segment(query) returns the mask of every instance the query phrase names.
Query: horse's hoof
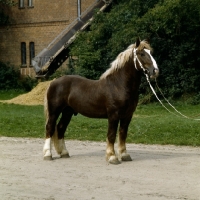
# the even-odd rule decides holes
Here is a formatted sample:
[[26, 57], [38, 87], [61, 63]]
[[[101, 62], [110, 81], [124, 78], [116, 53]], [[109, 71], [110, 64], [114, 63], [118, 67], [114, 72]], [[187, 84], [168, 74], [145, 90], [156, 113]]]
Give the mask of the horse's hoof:
[[123, 156], [122, 154], [121, 160], [124, 161], [132, 161], [132, 159], [129, 154], [124, 154]]
[[111, 164], [117, 165], [122, 163], [117, 159], [118, 160], [114, 160], [108, 162]]
[[60, 156], [62, 157], [60, 158], [69, 158], [70, 157], [69, 154], [65, 154]]
[[111, 156], [108, 162], [111, 164], [118, 165], [116, 164], [120, 164], [122, 163], [118, 160], [119, 159], [114, 156]]
[[47, 160], [52, 160], [52, 156], [46, 156], [42, 159]]

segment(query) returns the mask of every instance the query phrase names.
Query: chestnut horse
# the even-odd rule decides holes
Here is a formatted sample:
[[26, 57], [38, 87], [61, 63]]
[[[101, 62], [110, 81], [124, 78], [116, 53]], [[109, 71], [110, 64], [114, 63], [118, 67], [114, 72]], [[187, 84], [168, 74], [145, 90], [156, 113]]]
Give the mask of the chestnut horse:
[[[124, 51], [118, 55], [116, 59], [112, 62], [110, 67], [106, 72], [102, 74], [99, 80], [91, 80], [75, 75], [69, 75], [63, 76], [51, 82], [50, 86], [47, 90], [45, 98], [46, 124], [46, 138], [43, 150], [44, 160], [52, 160], [51, 146], [53, 140], [56, 151], [62, 157], [69, 157], [69, 154], [66, 148], [64, 140], [64, 134], [69, 123], [73, 115], [77, 115], [79, 113], [87, 117], [94, 118], [104, 118], [108, 119], [107, 145], [106, 152], [106, 158], [109, 163], [114, 164], [118, 164], [122, 161], [130, 161], [132, 160], [126, 149], [126, 142], [128, 127], [138, 102], [138, 90], [140, 85], [142, 73], [143, 71], [149, 78], [155, 78], [159, 75], [159, 70], [154, 59], [150, 53], [151, 47], [146, 41], [141, 41], [137, 39], [136, 43], [131, 45]], [[118, 157], [116, 154], [114, 148], [118, 126], [119, 124], [118, 145]], [[59, 118], [59, 122], [57, 123], [58, 118]]]

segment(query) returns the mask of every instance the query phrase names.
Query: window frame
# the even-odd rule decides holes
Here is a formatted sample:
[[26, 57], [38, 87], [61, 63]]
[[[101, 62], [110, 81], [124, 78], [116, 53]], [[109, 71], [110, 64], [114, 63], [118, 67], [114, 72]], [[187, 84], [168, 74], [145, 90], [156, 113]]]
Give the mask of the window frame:
[[26, 42], [21, 42], [21, 65], [22, 67], [26, 67], [27, 65], [27, 61], [26, 48]]
[[25, 8], [25, 4], [24, 0], [19, 0], [19, 8], [21, 9]]
[[34, 7], [34, 3], [33, 0], [27, 0], [28, 9], [29, 8], [33, 8]]
[[30, 42], [29, 45], [29, 53], [30, 65], [32, 68], [32, 60], [35, 56], [35, 43], [34, 42]]

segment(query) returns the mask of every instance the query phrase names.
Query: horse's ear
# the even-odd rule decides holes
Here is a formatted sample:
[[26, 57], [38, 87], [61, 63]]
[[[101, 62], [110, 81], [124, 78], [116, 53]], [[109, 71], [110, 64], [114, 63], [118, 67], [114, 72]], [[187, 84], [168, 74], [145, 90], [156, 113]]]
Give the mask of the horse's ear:
[[140, 38], [138, 37], [136, 41], [136, 49], [140, 44]]
[[150, 38], [148, 38], [146, 39], [145, 40], [149, 45], [150, 43]]

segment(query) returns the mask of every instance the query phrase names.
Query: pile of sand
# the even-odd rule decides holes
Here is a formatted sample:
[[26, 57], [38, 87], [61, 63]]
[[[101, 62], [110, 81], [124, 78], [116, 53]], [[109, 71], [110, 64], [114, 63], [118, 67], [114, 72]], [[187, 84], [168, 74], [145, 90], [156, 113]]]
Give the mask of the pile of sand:
[[45, 82], [41, 82], [31, 91], [25, 94], [20, 95], [10, 100], [5, 100], [0, 102], [9, 103], [25, 105], [43, 105], [44, 103], [44, 97], [46, 90], [48, 87], [51, 81], [47, 81]]

